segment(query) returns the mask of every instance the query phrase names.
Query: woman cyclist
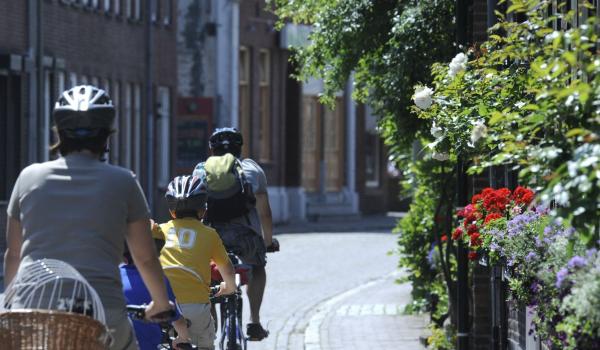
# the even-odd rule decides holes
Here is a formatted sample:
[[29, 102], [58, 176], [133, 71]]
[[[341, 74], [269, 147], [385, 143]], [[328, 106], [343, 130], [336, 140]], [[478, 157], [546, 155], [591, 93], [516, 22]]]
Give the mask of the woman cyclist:
[[53, 116], [59, 140], [54, 148], [60, 152], [60, 157], [56, 160], [30, 165], [23, 170], [16, 181], [8, 206], [7, 243], [4, 268], [5, 284], [9, 284], [14, 277], [20, 265], [43, 258], [58, 259], [70, 264], [81, 273], [98, 293], [105, 309], [107, 324], [114, 339], [111, 349], [138, 349], [126, 311], [119, 270], [125, 239], [153, 300], [145, 311], [149, 318], [171, 309], [163, 279], [163, 275], [150, 232], [149, 209], [139, 184], [131, 171], [100, 161], [111, 133], [115, 114], [114, 106], [105, 91], [92, 86], [76, 86], [61, 95], [54, 107]]

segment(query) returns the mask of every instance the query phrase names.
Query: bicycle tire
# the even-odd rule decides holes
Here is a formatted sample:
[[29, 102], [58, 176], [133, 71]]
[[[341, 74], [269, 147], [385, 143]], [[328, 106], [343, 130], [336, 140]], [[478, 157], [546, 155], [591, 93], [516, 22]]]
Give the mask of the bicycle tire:
[[228, 298], [227, 305], [227, 321], [228, 325], [227, 330], [227, 350], [239, 350], [238, 348], [237, 335], [238, 331], [237, 318], [236, 314], [237, 312], [237, 303], [238, 295], [234, 294]]
[[220, 308], [220, 318], [219, 322], [220, 326], [221, 334], [219, 342], [219, 350], [225, 350], [225, 341], [227, 333], [226, 330], [226, 325], [227, 309], [225, 299], [221, 300], [223, 301], [219, 304]]
[[246, 350], [247, 348], [247, 340], [243, 330], [243, 312], [242, 314], [243, 308], [243, 299], [241, 296], [239, 299], [238, 297], [238, 302], [236, 303], [237, 311], [237, 326], [238, 332], [237, 332], [239, 344], [241, 345], [241, 350]]

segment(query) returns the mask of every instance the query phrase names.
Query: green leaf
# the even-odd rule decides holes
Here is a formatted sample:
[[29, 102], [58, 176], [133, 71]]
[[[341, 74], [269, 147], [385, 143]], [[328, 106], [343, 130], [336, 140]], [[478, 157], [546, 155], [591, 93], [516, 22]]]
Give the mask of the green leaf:
[[572, 66], [573, 66], [576, 64], [577, 60], [576, 55], [572, 52], [566, 52], [561, 56]]
[[568, 131], [565, 136], [568, 138], [570, 138], [587, 134], [589, 133], [589, 131], [585, 129], [581, 128], [576, 128]]

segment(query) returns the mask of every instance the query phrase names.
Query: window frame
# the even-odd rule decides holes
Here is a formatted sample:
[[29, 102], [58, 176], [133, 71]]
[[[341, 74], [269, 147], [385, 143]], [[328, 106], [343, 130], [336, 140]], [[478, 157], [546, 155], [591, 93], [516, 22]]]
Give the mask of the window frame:
[[262, 162], [270, 162], [272, 159], [272, 148], [271, 105], [272, 100], [271, 91], [271, 50], [262, 48], [264, 49], [259, 49], [258, 56], [258, 67], [259, 71], [258, 84], [259, 88], [258, 89], [259, 96], [258, 97], [260, 126], [259, 139], [260, 147], [259, 160]]

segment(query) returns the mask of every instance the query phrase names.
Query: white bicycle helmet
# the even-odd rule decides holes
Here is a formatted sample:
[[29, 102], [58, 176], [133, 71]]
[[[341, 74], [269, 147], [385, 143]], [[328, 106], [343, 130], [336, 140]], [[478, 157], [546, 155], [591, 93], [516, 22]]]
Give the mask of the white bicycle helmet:
[[115, 109], [111, 100], [107, 93], [103, 90], [90, 85], [80, 85], [67, 90], [63, 92], [54, 107], [53, 116], [56, 126], [61, 131], [66, 132], [69, 136], [82, 138], [96, 135], [99, 130], [111, 130], [115, 117]]
[[206, 204], [208, 195], [207, 192], [207, 184], [204, 178], [196, 176], [178, 176], [171, 181], [165, 195], [170, 210], [176, 211], [195, 211], [204, 208]]

